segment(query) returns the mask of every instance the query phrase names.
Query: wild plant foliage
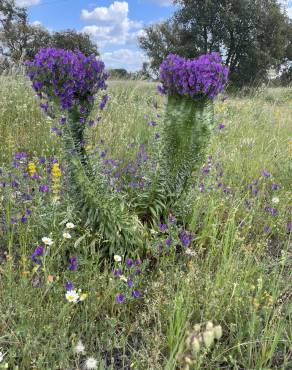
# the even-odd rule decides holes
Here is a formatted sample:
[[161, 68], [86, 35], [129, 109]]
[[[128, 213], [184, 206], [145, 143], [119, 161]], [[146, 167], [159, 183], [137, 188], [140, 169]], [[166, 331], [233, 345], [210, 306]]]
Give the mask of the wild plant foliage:
[[[41, 106], [46, 111], [56, 108], [67, 112], [67, 119], [63, 118], [64, 129], [62, 134], [66, 158], [69, 166], [70, 191], [86, 224], [99, 233], [109, 248], [123, 248], [136, 247], [143, 243], [143, 228], [140, 221], [155, 222], [167, 214], [175, 203], [187, 189], [192, 173], [202, 162], [213, 122], [213, 110], [212, 101], [224, 88], [227, 82], [228, 69], [222, 66], [220, 57], [216, 52], [193, 60], [188, 60], [172, 54], [162, 63], [160, 76], [162, 83], [161, 92], [168, 95], [165, 120], [163, 127], [162, 148], [156, 156], [157, 171], [149, 174], [151, 184], [134, 201], [134, 207], [138, 214], [131, 212], [122, 196], [109, 187], [99, 166], [93, 171], [84, 147], [84, 136], [86, 124], [94, 103], [94, 96], [106, 88], [106, 80], [108, 76], [104, 69], [104, 64], [93, 56], [86, 57], [80, 52], [74, 53], [60, 49], [49, 48], [40, 50], [33, 61], [27, 63], [28, 75], [38, 96], [46, 101]], [[99, 104], [100, 109], [104, 108], [109, 97], [104, 93]]]
[[157, 219], [174, 204], [187, 189], [193, 172], [201, 165], [204, 159], [204, 154], [211, 132], [213, 120], [213, 101], [218, 94], [223, 91], [228, 80], [228, 68], [223, 66], [219, 54], [213, 53], [209, 55], [203, 55], [197, 59], [190, 60], [171, 54], [162, 62], [160, 69], [160, 79], [163, 85], [158, 88], [161, 93], [168, 95], [162, 138], [162, 149], [158, 161], [157, 173], [152, 180], [152, 184], [146, 192], [138, 199], [138, 210], [146, 218], [153, 217]]

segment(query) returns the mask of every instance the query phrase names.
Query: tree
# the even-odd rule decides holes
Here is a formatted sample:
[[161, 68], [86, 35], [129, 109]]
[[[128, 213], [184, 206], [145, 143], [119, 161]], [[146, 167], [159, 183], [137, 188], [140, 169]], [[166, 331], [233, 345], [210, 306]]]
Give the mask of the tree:
[[85, 33], [80, 32], [70, 29], [66, 30], [53, 33], [52, 38], [51, 44], [55, 47], [73, 51], [77, 49], [81, 51], [84, 54], [88, 56], [93, 54], [97, 56], [99, 55], [98, 48], [96, 44], [91, 40], [89, 35]]
[[0, 55], [3, 62], [17, 62], [28, 59], [33, 59], [39, 48], [51, 46], [65, 49], [73, 51], [77, 49], [84, 53], [87, 56], [92, 54], [99, 55], [97, 45], [91, 41], [89, 35], [73, 30], [68, 30], [51, 33], [45, 28], [41, 26], [37, 26], [29, 24], [27, 10], [24, 8], [17, 7], [14, 0], [0, 0]]
[[269, 69], [278, 66], [285, 60], [286, 52], [289, 42], [288, 29], [291, 25], [291, 22], [276, 0], [175, 0], [178, 9], [170, 20], [146, 28], [145, 33], [139, 40], [141, 48], [145, 50], [151, 61], [151, 67], [156, 73], [162, 60], [170, 53], [176, 53], [186, 57], [192, 58], [204, 53], [215, 51], [221, 52], [225, 62], [230, 68], [230, 79], [238, 86], [254, 83], [265, 78]]

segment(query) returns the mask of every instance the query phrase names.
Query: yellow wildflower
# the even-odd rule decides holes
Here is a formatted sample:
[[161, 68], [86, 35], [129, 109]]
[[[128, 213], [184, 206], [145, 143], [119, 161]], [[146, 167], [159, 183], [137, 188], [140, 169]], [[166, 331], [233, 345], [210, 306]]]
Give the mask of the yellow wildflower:
[[27, 167], [27, 171], [30, 177], [32, 177], [35, 173], [36, 175], [36, 167], [34, 163], [33, 162], [29, 162]]
[[61, 177], [61, 171], [58, 163], [54, 163], [52, 167], [51, 173], [53, 178], [57, 178]]

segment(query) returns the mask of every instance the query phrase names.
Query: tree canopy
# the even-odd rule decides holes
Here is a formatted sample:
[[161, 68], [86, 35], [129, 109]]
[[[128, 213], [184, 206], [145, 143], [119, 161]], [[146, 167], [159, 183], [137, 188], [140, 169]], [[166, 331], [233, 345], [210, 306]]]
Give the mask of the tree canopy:
[[152, 69], [157, 72], [161, 61], [170, 53], [175, 53], [186, 57], [193, 58], [201, 54], [208, 53], [215, 51], [220, 52], [226, 65], [230, 67], [230, 77], [232, 82], [239, 86], [251, 84], [264, 79], [270, 68], [275, 68], [291, 57], [291, 47], [292, 43], [291, 32], [292, 23], [285, 12], [276, 0], [174, 0], [178, 7], [173, 16], [167, 21], [146, 27], [144, 35], [139, 38], [140, 47], [145, 50], [150, 59]]
[[16, 6], [14, 0], [0, 0], [0, 56], [12, 62], [16, 62], [27, 59], [32, 59], [40, 47], [46, 47], [50, 46], [73, 51], [77, 49], [88, 56], [93, 54], [97, 56], [99, 54], [97, 45], [93, 42], [87, 34], [73, 30], [66, 30], [55, 32], [50, 32], [45, 28], [39, 25], [33, 25], [28, 22], [27, 10]]

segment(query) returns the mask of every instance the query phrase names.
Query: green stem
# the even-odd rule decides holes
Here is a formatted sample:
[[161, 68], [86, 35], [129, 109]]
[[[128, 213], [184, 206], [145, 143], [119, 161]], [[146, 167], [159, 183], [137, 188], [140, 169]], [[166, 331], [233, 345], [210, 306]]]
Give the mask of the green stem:
[[188, 97], [183, 97], [176, 95], [168, 96], [166, 111], [166, 115], [163, 128], [164, 132], [163, 139], [164, 139], [161, 162], [161, 172], [160, 170], [161, 181], [170, 203], [179, 198], [183, 191], [187, 190], [193, 172], [201, 166], [205, 155], [205, 150], [209, 140], [213, 119], [213, 105], [210, 100], [205, 100], [195, 101]]

